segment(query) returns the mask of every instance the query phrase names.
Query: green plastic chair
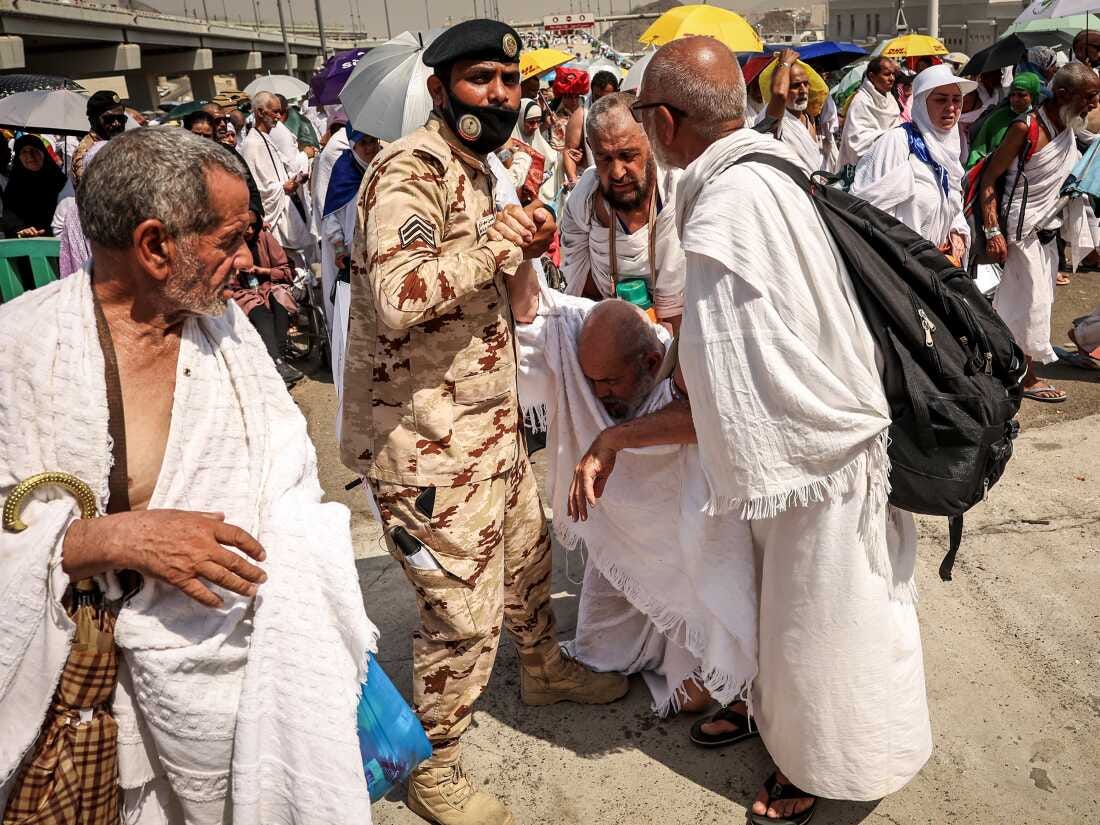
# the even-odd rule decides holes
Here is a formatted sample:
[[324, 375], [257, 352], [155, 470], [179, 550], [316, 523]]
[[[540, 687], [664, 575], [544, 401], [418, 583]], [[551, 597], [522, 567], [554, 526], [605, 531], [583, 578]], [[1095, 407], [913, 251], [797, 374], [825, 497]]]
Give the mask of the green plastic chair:
[[44, 286], [58, 279], [58, 261], [60, 253], [60, 240], [55, 238], [0, 239], [0, 301], [7, 302], [21, 295], [25, 290], [18, 273], [10, 261], [17, 258], [27, 258], [30, 262], [33, 283], [35, 288]]

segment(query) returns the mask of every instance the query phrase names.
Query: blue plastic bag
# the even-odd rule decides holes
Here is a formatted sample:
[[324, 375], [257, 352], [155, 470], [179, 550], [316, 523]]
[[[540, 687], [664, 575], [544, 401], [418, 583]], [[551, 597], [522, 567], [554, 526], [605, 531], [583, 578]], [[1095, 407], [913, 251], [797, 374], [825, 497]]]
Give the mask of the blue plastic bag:
[[357, 724], [360, 749], [371, 800], [376, 801], [384, 796], [392, 786], [407, 777], [417, 765], [431, 755], [432, 749], [419, 720], [394, 686], [373, 655], [369, 655], [367, 681], [363, 685], [357, 713]]

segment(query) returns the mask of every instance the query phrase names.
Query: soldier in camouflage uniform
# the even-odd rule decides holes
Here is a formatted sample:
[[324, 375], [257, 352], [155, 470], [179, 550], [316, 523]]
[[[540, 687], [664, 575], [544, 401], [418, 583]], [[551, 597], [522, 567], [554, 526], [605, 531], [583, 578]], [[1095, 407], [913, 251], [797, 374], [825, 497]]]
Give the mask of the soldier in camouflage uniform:
[[427, 48], [423, 61], [436, 70], [428, 83], [436, 109], [426, 125], [381, 152], [363, 180], [351, 270], [352, 289], [341, 442], [343, 461], [368, 480], [380, 510], [390, 552], [400, 562], [416, 594], [422, 624], [413, 637], [414, 705], [433, 744], [434, 754], [409, 780], [409, 808], [427, 819], [447, 825], [514, 822], [505, 805], [484, 792], [474, 792], [459, 765], [459, 737], [469, 725], [473, 705], [489, 679], [503, 625], [515, 636], [521, 657], [521, 698], [536, 706], [566, 700], [590, 703], [612, 702], [627, 691], [625, 676], [590, 672], [560, 652], [550, 605], [551, 550], [537, 490], [520, 434], [513, 327], [505, 281], [547, 248], [555, 226], [546, 209], [495, 211], [487, 153], [503, 145], [517, 120], [519, 101], [519, 40], [514, 30], [497, 21], [477, 20], [456, 25]]

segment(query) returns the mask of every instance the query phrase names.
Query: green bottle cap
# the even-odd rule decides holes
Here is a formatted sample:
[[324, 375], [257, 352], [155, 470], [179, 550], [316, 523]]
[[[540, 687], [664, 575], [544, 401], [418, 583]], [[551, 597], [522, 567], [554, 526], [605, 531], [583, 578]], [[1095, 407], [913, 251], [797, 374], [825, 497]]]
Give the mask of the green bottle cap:
[[616, 296], [635, 305], [644, 310], [652, 308], [652, 301], [650, 297], [648, 285], [644, 279], [633, 278], [618, 281], [615, 288]]

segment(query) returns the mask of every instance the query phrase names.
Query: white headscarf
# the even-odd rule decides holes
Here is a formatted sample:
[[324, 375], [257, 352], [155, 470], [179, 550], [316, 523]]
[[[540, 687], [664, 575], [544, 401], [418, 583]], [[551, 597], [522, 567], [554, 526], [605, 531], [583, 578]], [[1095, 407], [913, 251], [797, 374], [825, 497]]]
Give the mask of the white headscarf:
[[941, 64], [924, 69], [913, 82], [913, 102], [911, 108], [912, 121], [918, 128], [931, 156], [948, 174], [951, 193], [960, 192], [964, 171], [960, 160], [961, 152], [961, 140], [958, 125], [946, 130], [933, 123], [927, 109], [928, 96], [936, 89], [946, 86], [957, 86], [964, 96], [978, 86], [976, 82], [957, 77], [948, 64]]

